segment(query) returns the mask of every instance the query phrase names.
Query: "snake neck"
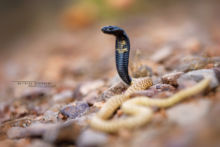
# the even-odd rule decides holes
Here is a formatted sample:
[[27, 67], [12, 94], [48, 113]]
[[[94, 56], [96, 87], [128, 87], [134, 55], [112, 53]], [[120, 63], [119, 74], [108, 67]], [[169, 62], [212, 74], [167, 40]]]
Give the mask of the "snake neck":
[[128, 52], [129, 54], [130, 50], [130, 46], [129, 37], [128, 39], [127, 35], [119, 35], [121, 36], [116, 36], [116, 47], [115, 45], [116, 50], [120, 55], [120, 53], [124, 53]]
[[129, 58], [130, 48], [130, 44], [129, 39], [125, 33], [121, 34], [123, 35], [117, 35], [116, 38], [116, 47], [115, 45], [116, 49], [115, 51], [116, 59], [116, 63], [117, 71], [119, 75], [124, 82], [129, 85], [131, 84], [131, 77], [130, 77], [128, 72]]

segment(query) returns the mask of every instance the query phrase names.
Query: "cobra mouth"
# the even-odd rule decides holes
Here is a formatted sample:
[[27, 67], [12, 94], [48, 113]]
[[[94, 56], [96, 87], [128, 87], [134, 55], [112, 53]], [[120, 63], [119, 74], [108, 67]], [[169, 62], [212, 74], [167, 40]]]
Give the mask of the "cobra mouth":
[[106, 34], [113, 35], [116, 37], [116, 56], [116, 65], [117, 71], [119, 75], [124, 82], [129, 85], [131, 84], [131, 79], [129, 75], [128, 70], [129, 56], [130, 46], [128, 37], [123, 29], [116, 26], [106, 26], [102, 28], [101, 31]]
[[124, 30], [116, 26], [106, 26], [101, 29], [103, 33], [108, 34], [119, 36], [124, 34]]

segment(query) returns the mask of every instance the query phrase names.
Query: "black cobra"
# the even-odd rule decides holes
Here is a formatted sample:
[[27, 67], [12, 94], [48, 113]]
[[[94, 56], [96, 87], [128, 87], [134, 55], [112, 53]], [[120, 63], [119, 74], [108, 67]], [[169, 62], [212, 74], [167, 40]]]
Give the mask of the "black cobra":
[[116, 44], [115, 48], [116, 48], [115, 52], [116, 58], [116, 63], [117, 71], [122, 80], [129, 85], [131, 84], [131, 77], [129, 76], [128, 69], [129, 60], [130, 44], [129, 39], [127, 35], [124, 30], [116, 26], [106, 26], [102, 28], [102, 32], [106, 34], [110, 34], [116, 36]]

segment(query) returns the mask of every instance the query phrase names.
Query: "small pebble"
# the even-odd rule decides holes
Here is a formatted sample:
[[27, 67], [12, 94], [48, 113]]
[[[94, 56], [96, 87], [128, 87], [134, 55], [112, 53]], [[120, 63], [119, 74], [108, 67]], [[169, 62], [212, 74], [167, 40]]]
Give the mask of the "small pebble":
[[187, 40], [186, 41], [184, 44], [184, 48], [190, 51], [190, 53], [198, 53], [201, 49], [201, 44], [199, 40], [195, 38], [191, 38]]
[[27, 89], [23, 91], [23, 95], [21, 97], [25, 98], [27, 100], [34, 100], [45, 97], [47, 95], [50, 93], [50, 90], [47, 88], [31, 87], [33, 88], [27, 88]]
[[218, 80], [220, 83], [220, 67], [216, 68], [213, 69]]
[[61, 93], [54, 95], [52, 99], [55, 101], [53, 102], [58, 102], [56, 103], [61, 102], [69, 102], [73, 100], [73, 92], [70, 90], [64, 90], [66, 91], [62, 91]]
[[165, 75], [161, 78], [163, 83], [165, 84], [169, 84], [174, 86], [178, 86], [177, 81], [177, 79], [184, 73], [182, 72], [175, 72], [173, 73], [167, 74]]
[[48, 124], [38, 123], [32, 124], [31, 126], [26, 128], [18, 127], [11, 127], [7, 133], [8, 137], [12, 139], [17, 139], [29, 137], [34, 137], [34, 138], [38, 137], [42, 137], [45, 141], [53, 143], [66, 142], [72, 143], [76, 142], [76, 140], [80, 133], [81, 127], [72, 121], [68, 121], [68, 122], [62, 124], [60, 123], [51, 124], [47, 123]]
[[177, 66], [178, 71], [187, 72], [189, 71], [202, 69], [206, 67], [209, 63], [209, 62], [208, 58], [197, 56], [187, 56], [181, 59], [181, 63]]
[[95, 103], [101, 99], [102, 98], [99, 99], [98, 93], [95, 91], [92, 92], [87, 95], [88, 96], [83, 97], [83, 100], [87, 102], [90, 106], [93, 105], [95, 104], [93, 103]]
[[172, 49], [173, 50], [171, 46], [166, 46], [162, 48], [157, 51], [151, 56], [151, 60], [155, 61], [156, 62], [161, 62], [168, 58], [172, 53]]
[[150, 76], [151, 77], [153, 73], [152, 69], [146, 65], [140, 65], [142, 66], [133, 69], [132, 72], [132, 77], [137, 78], [141, 77], [145, 77]]
[[180, 77], [177, 81], [178, 85], [184, 85], [182, 84], [190, 80], [198, 82], [204, 78], [205, 77], [207, 77], [211, 79], [210, 86], [211, 89], [216, 88], [219, 84], [219, 82], [213, 69], [203, 69], [199, 70], [195, 70], [184, 74], [180, 76]]
[[152, 86], [148, 89], [140, 91], [135, 92], [130, 96], [132, 97], [143, 96], [152, 97], [156, 95], [157, 96], [161, 96], [161, 94], [164, 95], [168, 94], [168, 95], [173, 93], [169, 93], [175, 91], [176, 88], [171, 85], [167, 84], [162, 84], [158, 83], [160, 84], [156, 84]]
[[54, 145], [50, 144], [51, 143], [38, 139], [40, 140], [33, 140], [30, 145], [26, 146], [29, 147], [54, 147]]
[[69, 118], [74, 119], [78, 117], [80, 117], [86, 113], [89, 109], [89, 106], [87, 102], [86, 102], [80, 101], [82, 102], [76, 102], [74, 106], [74, 104], [71, 104], [66, 106], [62, 109], [60, 111], [61, 114]]
[[80, 126], [73, 121], [71, 120], [72, 121], [68, 121], [63, 124], [58, 125], [53, 127], [54, 128], [47, 129], [43, 135], [43, 139], [48, 142], [55, 143], [61, 143], [65, 142], [70, 143], [75, 143], [77, 140], [81, 130], [81, 126]]
[[113, 85], [113, 86], [106, 90], [105, 90], [101, 96], [101, 98], [105, 100], [115, 95], [120, 94], [128, 88], [128, 86], [122, 82], [117, 82], [117, 83]]
[[104, 133], [98, 132], [88, 129], [83, 132], [82, 133], [79, 137], [78, 141], [77, 142], [77, 146], [86, 147], [96, 146], [96, 147], [105, 145], [106, 144], [108, 140], [108, 136]]
[[179, 124], [180, 125], [192, 125], [194, 122], [194, 124], [198, 122], [206, 116], [209, 111], [209, 110], [211, 106], [211, 101], [203, 99], [202, 99], [195, 103], [182, 103], [173, 107], [172, 106], [169, 110], [168, 108], [166, 115], [167, 114], [168, 119]]
[[94, 90], [98, 89], [103, 86], [104, 86], [104, 81], [100, 80], [95, 81], [89, 82], [88, 82], [84, 84], [82, 84], [80, 88], [80, 92], [84, 95], [85, 95]]
[[52, 110], [48, 110], [44, 113], [43, 118], [44, 122], [57, 122], [58, 112], [50, 111]]

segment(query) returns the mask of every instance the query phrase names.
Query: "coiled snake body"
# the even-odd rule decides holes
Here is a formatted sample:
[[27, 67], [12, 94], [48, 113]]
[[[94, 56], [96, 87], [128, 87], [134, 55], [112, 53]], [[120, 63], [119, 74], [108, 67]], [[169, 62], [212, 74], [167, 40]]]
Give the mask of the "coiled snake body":
[[[111, 34], [116, 36], [116, 64], [117, 70], [120, 76], [124, 82], [131, 86], [123, 93], [125, 94], [117, 95], [112, 97], [108, 100], [97, 114], [97, 115], [93, 117], [90, 121], [90, 126], [95, 129], [102, 131], [109, 132], [116, 132], [122, 128], [126, 128], [130, 129], [142, 126], [143, 125], [150, 121], [153, 114], [153, 110], [149, 106], [156, 106], [162, 108], [170, 107], [171, 106], [186, 98], [201, 92], [208, 87], [210, 80], [209, 78], [205, 78], [197, 84], [191, 87], [178, 92], [172, 96], [168, 98], [158, 99], [160, 98], [154, 98], [152, 99], [146, 96], [138, 97], [128, 100], [133, 92], [140, 90], [144, 90], [148, 88], [153, 85], [152, 78], [148, 77], [136, 79], [131, 79], [128, 73], [128, 64], [130, 47], [129, 40], [124, 30], [118, 27], [113, 26], [102, 27], [102, 31], [107, 34]], [[114, 119], [109, 119], [120, 105], [123, 112], [128, 115], [126, 118]]]

